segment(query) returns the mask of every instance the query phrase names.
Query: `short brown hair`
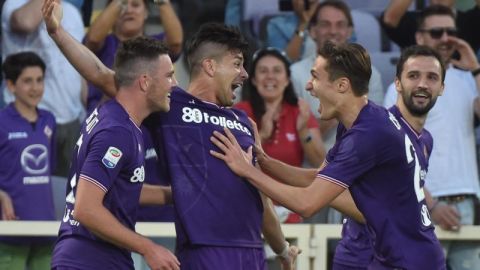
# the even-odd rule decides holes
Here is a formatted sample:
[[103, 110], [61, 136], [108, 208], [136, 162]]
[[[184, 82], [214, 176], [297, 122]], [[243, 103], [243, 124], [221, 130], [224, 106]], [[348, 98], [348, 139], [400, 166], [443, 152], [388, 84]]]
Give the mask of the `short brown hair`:
[[328, 40], [323, 47], [318, 52], [318, 54], [327, 60], [326, 70], [329, 75], [329, 80], [333, 81], [341, 77], [345, 77], [349, 79], [353, 91], [356, 96], [361, 96], [368, 93], [368, 86], [372, 71], [370, 57], [366, 50], [361, 45], [354, 43], [336, 45]]

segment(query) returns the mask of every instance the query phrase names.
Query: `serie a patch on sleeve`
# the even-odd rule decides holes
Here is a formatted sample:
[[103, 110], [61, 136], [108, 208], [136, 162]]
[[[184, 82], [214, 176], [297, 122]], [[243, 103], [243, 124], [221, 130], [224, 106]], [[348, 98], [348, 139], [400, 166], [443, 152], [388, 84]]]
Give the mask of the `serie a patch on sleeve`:
[[108, 168], [115, 168], [115, 167], [121, 158], [123, 154], [122, 153], [118, 148], [111, 146], [110, 146], [102, 159], [102, 163]]

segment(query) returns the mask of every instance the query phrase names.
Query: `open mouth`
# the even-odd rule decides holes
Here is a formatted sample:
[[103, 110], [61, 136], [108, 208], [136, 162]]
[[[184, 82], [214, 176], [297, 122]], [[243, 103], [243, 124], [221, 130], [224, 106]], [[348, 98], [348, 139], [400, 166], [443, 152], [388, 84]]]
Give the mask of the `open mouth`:
[[232, 91], [234, 91], [239, 88], [243, 86], [243, 84], [241, 83], [233, 83], [231, 86]]

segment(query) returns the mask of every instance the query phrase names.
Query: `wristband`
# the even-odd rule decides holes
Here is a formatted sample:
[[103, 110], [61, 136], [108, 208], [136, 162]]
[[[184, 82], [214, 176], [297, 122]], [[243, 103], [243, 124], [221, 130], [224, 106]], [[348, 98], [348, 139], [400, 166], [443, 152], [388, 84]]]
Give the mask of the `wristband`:
[[281, 253], [278, 253], [277, 256], [282, 258], [286, 260], [287, 260], [291, 259], [289, 257], [289, 249], [290, 245], [289, 242], [285, 241], [285, 246]]
[[480, 75], [480, 68], [478, 68], [471, 71], [471, 72], [474, 77], [478, 75], [479, 73]]

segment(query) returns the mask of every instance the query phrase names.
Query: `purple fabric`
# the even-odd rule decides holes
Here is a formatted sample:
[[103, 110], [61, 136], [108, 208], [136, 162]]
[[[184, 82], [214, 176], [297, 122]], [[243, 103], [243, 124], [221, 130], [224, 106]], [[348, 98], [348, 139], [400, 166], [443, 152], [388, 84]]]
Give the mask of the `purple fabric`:
[[221, 107], [211, 103], [201, 101], [181, 89], [177, 88], [171, 94], [170, 112], [151, 116], [149, 128], [154, 132], [158, 144], [157, 149], [161, 163], [162, 178], [171, 179], [176, 217], [177, 242], [178, 246], [196, 244], [200, 245], [262, 248], [263, 244], [261, 234], [263, 207], [260, 195], [256, 188], [243, 179], [233, 173], [224, 162], [210, 155], [209, 151], [213, 149], [220, 151], [211, 143], [210, 138], [214, 130], [223, 132], [224, 126], [229, 128], [236, 137], [241, 146], [245, 149], [254, 143], [253, 133], [247, 116], [241, 111], [236, 109]]
[[439, 243], [434, 233], [434, 228], [429, 216], [425, 200], [415, 191], [424, 184], [424, 178], [428, 164], [424, 155], [417, 153], [422, 153], [424, 148], [419, 136], [412, 136], [411, 131], [402, 127], [401, 120], [395, 112], [391, 113], [385, 109], [370, 102], [367, 106], [362, 109], [352, 127], [339, 136], [333, 152], [328, 155], [330, 160], [327, 165], [318, 175], [344, 187], [348, 187], [357, 206], [364, 215], [367, 221], [368, 234], [372, 237], [374, 256], [372, 263], [387, 269], [393, 267], [409, 269], [445, 269], [445, 259]]
[[[53, 201], [51, 178], [51, 170], [53, 163], [53, 149], [56, 125], [54, 117], [50, 112], [39, 109], [37, 121], [33, 125], [20, 115], [12, 103], [0, 111], [0, 189], [6, 192], [11, 198], [16, 216], [21, 220], [55, 220], [55, 213]], [[26, 237], [0, 237], [0, 241], [15, 244], [24, 244], [48, 241], [53, 242], [52, 238]]]
[[87, 181], [94, 184], [106, 193], [102, 204], [115, 216], [117, 220], [129, 229], [134, 230], [136, 215], [141, 188], [144, 180], [144, 160], [145, 154], [141, 130], [132, 122], [127, 113], [116, 100], [111, 100], [96, 110], [86, 119], [81, 131], [81, 135], [77, 143], [72, 160], [67, 186], [66, 207], [52, 261], [52, 266], [82, 267], [86, 269], [133, 269], [133, 264], [129, 251], [102, 240], [73, 218], [74, 201], [78, 181], [80, 176]]

